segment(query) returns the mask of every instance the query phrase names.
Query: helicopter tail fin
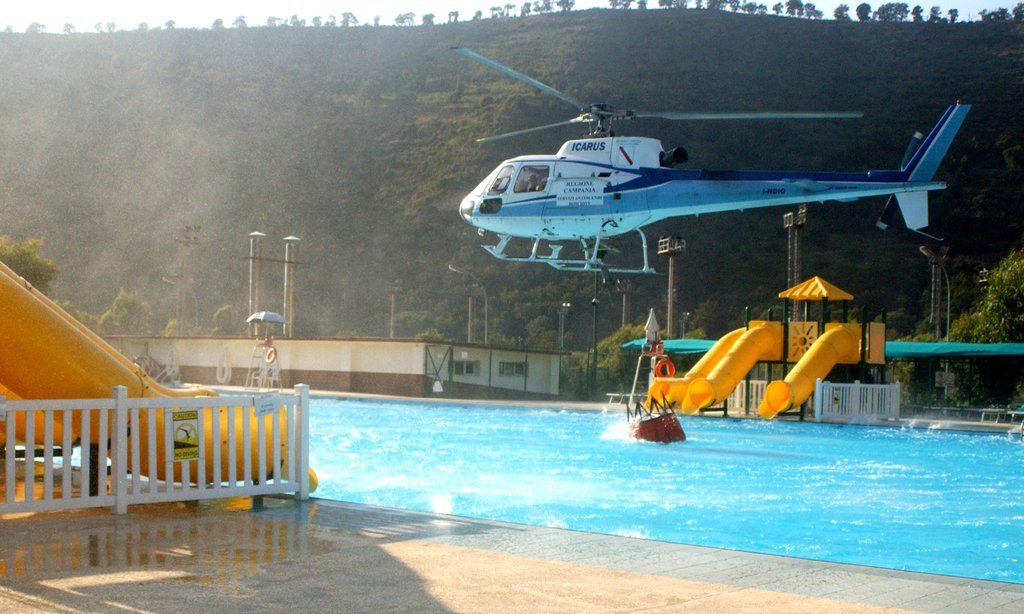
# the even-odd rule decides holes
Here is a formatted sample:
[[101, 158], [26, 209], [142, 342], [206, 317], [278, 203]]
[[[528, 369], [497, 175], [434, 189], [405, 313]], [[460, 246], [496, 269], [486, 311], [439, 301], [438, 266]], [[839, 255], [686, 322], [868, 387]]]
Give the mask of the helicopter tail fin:
[[[940, 163], [957, 133], [970, 109], [970, 105], [958, 101], [949, 107], [932, 130], [911, 155], [909, 149], [904, 158], [905, 164], [900, 168], [907, 181], [930, 181], [936, 172]], [[911, 146], [915, 143], [912, 139]]]

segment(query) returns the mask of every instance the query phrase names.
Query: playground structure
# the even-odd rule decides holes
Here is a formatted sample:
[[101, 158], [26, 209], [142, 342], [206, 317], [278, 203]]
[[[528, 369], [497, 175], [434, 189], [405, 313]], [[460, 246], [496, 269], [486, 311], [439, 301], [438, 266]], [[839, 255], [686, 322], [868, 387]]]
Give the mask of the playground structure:
[[[144, 368], [132, 362], [6, 266], [0, 263], [0, 337], [0, 394], [11, 400], [108, 398], [114, 386], [124, 386], [129, 398], [154, 398], [217, 397], [215, 392], [196, 387], [180, 389], [163, 386], [147, 374]], [[207, 441], [219, 441], [222, 453], [198, 459], [208, 476], [242, 474], [243, 467], [254, 466], [262, 449], [265, 458], [272, 458], [276, 447], [283, 459], [285, 442], [262, 436], [278, 422], [278, 430], [284, 423], [284, 410], [256, 413], [256, 407], [220, 407], [205, 413], [198, 426]], [[70, 432], [70, 441], [106, 442], [110, 436], [105, 430], [106, 425], [75, 410], [45, 426], [43, 411], [34, 412], [31, 425], [22, 413], [17, 414], [12, 436], [28, 450], [37, 444], [25, 435], [51, 429], [54, 441], [65, 440], [65, 430]], [[140, 411], [140, 418], [145, 424], [153, 413], [155, 429], [141, 429], [131, 436], [131, 450], [153, 449], [161, 459], [168, 444], [162, 435], [172, 422], [167, 408], [149, 407]], [[173, 463], [173, 470], [162, 464], [151, 466], [151, 457], [143, 456], [139, 464], [142, 475], [150, 479], [180, 481], [190, 475], [183, 468], [184, 463]], [[0, 449], [12, 434], [11, 428], [0, 430]], [[233, 433], [231, 450], [226, 449], [228, 438], [218, 436], [229, 431]], [[219, 456], [217, 472], [213, 468], [214, 456]], [[268, 476], [256, 476], [260, 481]]]
[[[780, 364], [786, 377], [770, 381], [758, 406], [759, 415], [766, 420], [800, 406], [814, 393], [816, 380], [826, 378], [837, 365], [858, 365], [860, 381], [866, 380], [868, 367], [885, 365], [885, 323], [866, 322], [866, 309], [861, 311], [860, 322], [850, 322], [849, 305], [853, 296], [819, 277], [814, 277], [779, 294], [784, 301], [781, 321], [747, 319], [746, 325], [724, 335], [683, 377], [660, 376], [656, 373], [643, 406], [649, 411], [657, 408], [693, 414], [723, 402], [758, 363]], [[841, 321], [832, 322], [832, 307], [837, 301], [841, 307]], [[809, 320], [807, 316], [811, 304], [819, 304], [817, 321]], [[804, 305], [803, 314], [794, 314], [794, 303]], [[651, 355], [652, 365], [668, 357]], [[790, 315], [802, 315], [802, 319], [792, 319]]]

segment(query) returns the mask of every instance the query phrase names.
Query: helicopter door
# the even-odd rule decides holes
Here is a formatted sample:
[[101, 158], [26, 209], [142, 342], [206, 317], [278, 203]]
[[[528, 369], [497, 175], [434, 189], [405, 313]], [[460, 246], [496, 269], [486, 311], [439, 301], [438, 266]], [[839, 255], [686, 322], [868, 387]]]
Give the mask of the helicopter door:
[[557, 233], [572, 232], [567, 228], [582, 218], [600, 212], [604, 201], [604, 190], [608, 183], [608, 178], [591, 176], [563, 177], [558, 171], [562, 165], [556, 165], [554, 178], [550, 183], [550, 194], [554, 197], [546, 201], [543, 216], [546, 227], [551, 231]]

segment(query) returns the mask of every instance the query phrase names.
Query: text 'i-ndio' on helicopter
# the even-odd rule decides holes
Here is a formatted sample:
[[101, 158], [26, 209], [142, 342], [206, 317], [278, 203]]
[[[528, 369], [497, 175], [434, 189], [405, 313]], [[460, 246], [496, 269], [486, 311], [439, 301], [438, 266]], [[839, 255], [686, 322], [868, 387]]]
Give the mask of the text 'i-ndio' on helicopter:
[[[945, 188], [945, 183], [931, 180], [971, 106], [958, 101], [947, 109], [927, 137], [918, 132], [912, 138], [899, 169], [862, 172], [722, 171], [678, 169], [688, 156], [680, 147], [665, 151], [659, 139], [615, 136], [611, 131], [611, 121], [645, 118], [688, 120], [840, 119], [861, 117], [861, 113], [801, 112], [734, 113], [650, 112], [619, 109], [605, 103], [587, 105], [551, 87], [487, 57], [461, 47], [454, 51], [554, 96], [573, 106], [579, 115], [565, 121], [478, 139], [480, 143], [565, 125], [589, 123], [590, 136], [565, 142], [555, 155], [525, 155], [504, 161], [462, 200], [459, 214], [473, 227], [498, 234], [498, 244], [483, 247], [500, 260], [516, 262], [541, 262], [562, 270], [650, 273], [644, 226], [669, 218], [715, 212], [825, 201], [848, 202], [867, 197], [891, 195], [878, 224], [883, 229], [892, 221], [897, 205], [907, 227], [916, 231], [928, 225], [928, 192]], [[602, 240], [634, 231], [640, 235], [644, 264], [630, 269], [604, 265]], [[533, 241], [529, 255], [514, 256], [506, 252], [513, 237]], [[582, 257], [563, 258], [561, 241], [579, 241]], [[542, 243], [547, 243], [546, 253], [541, 253]]]

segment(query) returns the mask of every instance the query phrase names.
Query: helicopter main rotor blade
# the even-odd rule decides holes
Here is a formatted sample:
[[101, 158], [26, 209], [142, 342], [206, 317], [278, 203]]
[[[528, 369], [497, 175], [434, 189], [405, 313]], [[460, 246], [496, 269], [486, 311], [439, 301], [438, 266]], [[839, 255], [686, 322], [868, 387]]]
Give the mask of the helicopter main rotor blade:
[[635, 112], [631, 116], [635, 118], [649, 117], [676, 120], [751, 120], [774, 119], [852, 119], [864, 117], [862, 113], [858, 112], [724, 112], [704, 113], [682, 112]]
[[524, 134], [572, 124], [582, 123], [587, 120], [578, 117], [573, 119], [551, 124], [529, 128], [512, 132], [475, 139], [476, 142], [488, 142], [507, 138]]
[[547, 85], [494, 60], [463, 47], [454, 47], [453, 50], [460, 54], [501, 72], [516, 79], [526, 83], [542, 91], [558, 98], [570, 104], [577, 110], [582, 110], [588, 107], [579, 101]]

